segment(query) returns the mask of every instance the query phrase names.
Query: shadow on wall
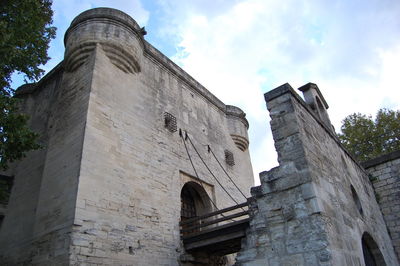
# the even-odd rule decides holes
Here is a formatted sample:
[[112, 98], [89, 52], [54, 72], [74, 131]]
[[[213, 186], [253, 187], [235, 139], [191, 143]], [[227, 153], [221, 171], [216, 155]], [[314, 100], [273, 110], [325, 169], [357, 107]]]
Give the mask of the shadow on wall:
[[368, 266], [382, 266], [387, 265], [384, 260], [383, 256], [377, 244], [369, 233], [365, 232], [364, 233], [362, 237], [362, 246], [364, 258], [365, 265]]

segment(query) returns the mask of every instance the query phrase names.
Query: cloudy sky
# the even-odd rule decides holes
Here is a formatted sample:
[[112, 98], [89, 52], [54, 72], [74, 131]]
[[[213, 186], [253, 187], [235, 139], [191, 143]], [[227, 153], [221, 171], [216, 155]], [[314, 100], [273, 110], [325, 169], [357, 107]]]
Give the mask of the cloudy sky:
[[287, 82], [295, 89], [309, 82], [314, 82], [319, 86], [330, 107], [329, 112], [333, 124], [338, 131], [342, 120], [346, 115], [356, 112], [374, 115], [379, 108], [400, 109], [400, 0], [394, 0], [190, 0], [108, 0], [53, 0], [54, 24], [58, 28], [57, 37], [52, 43], [49, 52], [52, 59], [44, 68], [50, 70], [63, 59], [63, 36], [72, 19], [86, 9], [103, 6], [117, 8], [131, 15], [141, 26], [145, 26], [148, 33], [145, 37], [152, 44], [178, 64], [225, 103], [241, 107], [247, 114], [250, 125], [250, 149], [255, 177], [260, 172], [277, 166], [276, 155], [269, 126], [269, 118], [263, 98], [264, 93]]

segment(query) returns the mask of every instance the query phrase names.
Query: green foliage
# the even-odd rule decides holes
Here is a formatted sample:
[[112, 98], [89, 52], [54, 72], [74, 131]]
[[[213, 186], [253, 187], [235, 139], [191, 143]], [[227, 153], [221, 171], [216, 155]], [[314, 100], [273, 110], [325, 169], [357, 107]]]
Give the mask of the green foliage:
[[346, 117], [342, 122], [341, 131], [338, 135], [340, 140], [347, 150], [354, 154], [362, 162], [393, 151], [400, 150], [400, 111], [396, 111], [384, 109], [380, 109], [377, 114], [374, 121], [371, 116], [367, 116], [359, 113], [355, 113]]
[[18, 112], [16, 101], [17, 99], [8, 97], [0, 94], [0, 105], [2, 108], [0, 112], [0, 169], [6, 170], [8, 168], [8, 164], [25, 156], [26, 151], [40, 148], [40, 145], [36, 143], [37, 135], [27, 127], [27, 121], [28, 117]]
[[14, 71], [25, 74], [25, 79], [36, 80], [45, 72], [39, 66], [46, 63], [49, 59], [47, 52], [50, 40], [55, 37], [55, 28], [50, 26], [52, 19], [53, 12], [51, 8], [52, 1], [48, 0], [2, 0], [0, 3], [0, 88], [5, 89], [10, 89], [11, 76]]
[[17, 99], [12, 98], [14, 91], [11, 87], [11, 75], [15, 72], [24, 74], [25, 81], [29, 80], [32, 81], [39, 79], [45, 71], [39, 67], [46, 63], [49, 59], [47, 52], [50, 40], [55, 37], [55, 28], [51, 26], [53, 12], [51, 9], [52, 0], [2, 0], [0, 3], [0, 169], [4, 170], [8, 168], [8, 163], [23, 157], [27, 151], [40, 148], [36, 142], [37, 134], [33, 133], [27, 126], [27, 116], [20, 114], [17, 107], [18, 106]]

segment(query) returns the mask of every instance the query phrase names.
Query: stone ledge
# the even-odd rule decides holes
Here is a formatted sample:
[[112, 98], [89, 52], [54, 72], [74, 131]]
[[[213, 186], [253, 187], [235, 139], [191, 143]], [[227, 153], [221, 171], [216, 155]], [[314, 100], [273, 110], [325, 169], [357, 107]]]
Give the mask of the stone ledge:
[[288, 92], [291, 92], [294, 96], [295, 94], [295, 93], [292, 87], [287, 83], [284, 84], [264, 94], [264, 98], [266, 102], [268, 102]]
[[377, 165], [385, 163], [389, 161], [395, 160], [400, 158], [400, 150], [399, 150], [397, 151], [396, 151], [371, 159], [361, 163], [361, 164], [365, 169], [376, 166]]
[[50, 71], [46, 74], [36, 83], [30, 83], [24, 84], [18, 87], [15, 92], [14, 97], [18, 98], [22, 98], [25, 95], [33, 94], [33, 93], [42, 88], [45, 87], [46, 82], [57, 76], [59, 72], [63, 70], [64, 60], [58, 64]]

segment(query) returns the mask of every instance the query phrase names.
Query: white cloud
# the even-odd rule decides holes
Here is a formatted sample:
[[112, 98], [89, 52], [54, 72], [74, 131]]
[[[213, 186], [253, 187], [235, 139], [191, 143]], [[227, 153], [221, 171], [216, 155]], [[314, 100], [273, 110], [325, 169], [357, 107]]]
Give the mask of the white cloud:
[[255, 177], [260, 172], [276, 165], [276, 157], [269, 125], [269, 118], [263, 98], [264, 93], [286, 82], [296, 88], [310, 81], [318, 84], [330, 106], [329, 112], [333, 124], [338, 129], [343, 118], [350, 113], [357, 112], [373, 114], [381, 107], [400, 109], [400, 76], [397, 71], [400, 67], [400, 0], [355, 0], [349, 1], [337, 0], [327, 1], [317, 0], [303, 1], [289, 0], [285, 1], [271, 0], [195, 0], [191, 1], [163, 0], [142, 3], [138, 0], [73, 0], [67, 1], [55, 0], [52, 7], [55, 11], [54, 22], [58, 28], [57, 39], [53, 41], [49, 52], [53, 59], [45, 66], [48, 71], [62, 60], [64, 51], [63, 38], [66, 30], [74, 17], [84, 10], [101, 6], [117, 8], [129, 14], [142, 26], [151, 24], [153, 31], [148, 33], [155, 38], [161, 51], [168, 48], [169, 54], [173, 53], [175, 45], [177, 53], [171, 58], [178, 63], [191, 75], [204, 85], [225, 103], [239, 106], [246, 112], [250, 125], [250, 147]]
[[400, 97], [398, 85], [400, 80], [396, 70], [400, 69], [399, 51], [400, 17], [400, 5], [398, 1], [306, 1], [249, 0], [247, 1], [219, 1], [218, 11], [213, 10], [206, 4], [200, 7], [186, 0], [184, 7], [180, 6], [180, 1], [163, 2], [165, 19], [164, 30], [178, 40], [179, 52], [172, 58], [218, 97], [228, 104], [237, 105], [247, 112], [250, 123], [251, 148], [253, 165], [255, 175], [276, 165], [276, 156], [272, 146], [272, 140], [269, 129], [263, 93], [286, 82], [296, 88], [310, 81], [315, 83], [319, 86], [330, 106], [331, 119], [336, 128], [340, 128], [340, 121], [347, 115], [354, 112], [374, 113], [381, 107], [399, 108]]

